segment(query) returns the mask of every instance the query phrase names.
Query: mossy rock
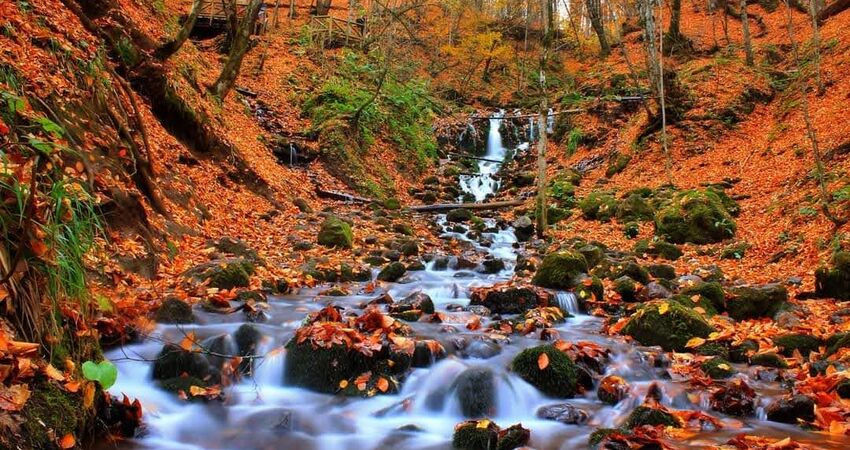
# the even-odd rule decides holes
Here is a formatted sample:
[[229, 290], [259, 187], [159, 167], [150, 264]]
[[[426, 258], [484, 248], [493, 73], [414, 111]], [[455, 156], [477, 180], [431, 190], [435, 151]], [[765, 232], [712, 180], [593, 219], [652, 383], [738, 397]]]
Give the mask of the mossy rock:
[[627, 276], [623, 276], [614, 280], [614, 290], [620, 297], [623, 302], [633, 302], [637, 301], [637, 289], [635, 281]]
[[752, 339], [747, 339], [739, 344], [730, 346], [728, 359], [733, 362], [740, 363], [748, 362], [750, 359], [749, 355], [759, 350], [759, 343]]
[[59, 448], [56, 444], [57, 440], [68, 434], [76, 435], [86, 421], [88, 412], [84, 407], [81, 395], [68, 392], [57, 385], [53, 382], [39, 377], [30, 387], [31, 394], [21, 413], [23, 421], [20, 425], [20, 437], [12, 440], [18, 444], [10, 448], [51, 449]]
[[746, 254], [746, 251], [751, 247], [749, 243], [744, 242], [740, 242], [729, 246], [724, 247], [721, 251], [720, 256], [721, 259], [731, 259], [738, 260], [743, 259]]
[[186, 272], [186, 276], [198, 282], [203, 282], [209, 279], [208, 286], [220, 289], [231, 289], [241, 287], [248, 287], [250, 283], [250, 277], [254, 274], [256, 269], [254, 263], [242, 258], [231, 258], [227, 259], [217, 260], [196, 266]]
[[471, 211], [467, 209], [462, 208], [458, 208], [449, 211], [446, 216], [446, 221], [454, 223], [461, 223], [470, 221], [474, 217]]
[[606, 178], [610, 178], [617, 174], [621, 173], [628, 165], [631, 160], [631, 155], [624, 154], [620, 153], [616, 153], [610, 161], [605, 173]]
[[629, 222], [624, 225], [623, 232], [626, 237], [630, 239], [634, 239], [638, 236], [640, 232], [639, 225], [637, 222]]
[[589, 276], [582, 274], [574, 282], [575, 288], [574, 292], [583, 308], [587, 301], [601, 301], [604, 297], [604, 286], [601, 279], [596, 276]]
[[666, 260], [673, 261], [678, 260], [684, 254], [680, 248], [674, 244], [656, 238], [652, 241], [648, 240], [641, 240], [636, 243], [634, 250], [635, 253], [639, 255], [647, 255], [659, 257]]
[[348, 223], [337, 217], [329, 215], [321, 225], [318, 237], [318, 243], [326, 247], [349, 248], [353, 248], [353, 233], [351, 227]]
[[239, 239], [228, 237], [223, 237], [213, 242], [212, 243], [216, 250], [239, 258], [243, 258], [257, 265], [264, 265], [265, 263], [258, 253], [245, 242]]
[[215, 383], [219, 375], [217, 370], [211, 365], [209, 361], [202, 353], [185, 350], [179, 346], [174, 344], [169, 343], [164, 345], [153, 364], [152, 375], [154, 380], [165, 380], [184, 376], [188, 376]]
[[646, 425], [653, 426], [660, 426], [680, 428], [681, 424], [677, 418], [668, 412], [646, 406], [639, 406], [630, 413], [624, 427], [631, 429]]
[[554, 225], [568, 218], [573, 214], [571, 210], [555, 206], [549, 206], [547, 209], [547, 215], [546, 217], [548, 225]]
[[700, 346], [696, 349], [696, 353], [700, 355], [707, 356], [716, 356], [725, 359], [729, 359], [730, 352], [729, 349], [725, 343], [714, 341], [709, 341]]
[[481, 421], [469, 421], [456, 425], [452, 440], [452, 447], [457, 450], [497, 450], [499, 435], [499, 426], [488, 420], [487, 422]]
[[[525, 349], [514, 358], [511, 367], [515, 373], [546, 395], [557, 398], [568, 398], [574, 396], [578, 391], [578, 382], [579, 370], [575, 363], [563, 352], [551, 345], [544, 345]], [[540, 355], [545, 353], [549, 361], [548, 366], [541, 370], [538, 363]]]
[[592, 432], [589, 437], [588, 442], [591, 448], [597, 448], [601, 444], [610, 436], [614, 434], [631, 434], [630, 431], [621, 429], [611, 428], [601, 428]]
[[655, 210], [646, 201], [641, 195], [632, 194], [624, 199], [618, 204], [616, 212], [616, 217], [620, 222], [639, 221], [646, 221], [654, 219]]
[[393, 262], [388, 265], [381, 270], [376, 278], [380, 281], [393, 282], [397, 281], [405, 274], [407, 270], [403, 263], [397, 262]]
[[489, 289], [481, 291], [478, 290], [474, 291], [470, 298], [470, 305], [482, 305], [489, 309], [492, 313], [501, 314], [514, 314], [523, 313], [539, 306], [548, 306], [541, 303], [541, 299], [538, 292], [538, 289], [530, 287], [512, 287], [503, 289]]
[[603, 222], [609, 221], [615, 216], [617, 207], [617, 202], [612, 194], [605, 192], [592, 192], [579, 202], [579, 208], [582, 212], [583, 217], [588, 220], [597, 220]]
[[625, 276], [627, 276], [637, 282], [644, 284], [648, 283], [650, 281], [649, 272], [644, 267], [633, 261], [624, 261], [612, 265], [610, 269], [610, 278], [616, 279]]
[[656, 235], [665, 237], [669, 241], [676, 244], [690, 243], [699, 244], [706, 244], [719, 242], [734, 236], [736, 231], [736, 224], [716, 193], [709, 191], [689, 190], [677, 194], [668, 205], [661, 209], [655, 216], [655, 227]]
[[[686, 295], [679, 294], [672, 296], [669, 300], [692, 309], [697, 307], [701, 308], [706, 317], [711, 317], [719, 313], [718, 312], [710, 301], [698, 296], [688, 296]], [[697, 297], [697, 301], [693, 298]]]
[[648, 273], [657, 279], [668, 280], [672, 280], [676, 278], [675, 268], [672, 266], [664, 264], [655, 264], [647, 266]]
[[817, 269], [815, 273], [815, 296], [821, 298], [833, 298], [841, 300], [846, 300], [850, 299], [850, 252], [838, 252], [833, 255], [832, 262], [832, 267], [822, 267]]
[[343, 380], [347, 381], [372, 369], [374, 365], [373, 359], [343, 345], [334, 345], [330, 348], [314, 347], [308, 340], [299, 344], [293, 339], [286, 346], [287, 350], [286, 355], [284, 381], [287, 385], [298, 386], [322, 393], [336, 393], [340, 388], [340, 384]]
[[575, 185], [565, 180], [555, 180], [548, 189], [548, 196], [554, 200], [560, 207], [571, 208], [576, 205], [575, 192]]
[[293, 204], [298, 208], [300, 212], [308, 214], [312, 214], [313, 210], [305, 199], [301, 198], [297, 198], [293, 200]]
[[532, 283], [539, 286], [554, 289], [570, 289], [575, 287], [574, 282], [577, 276], [588, 271], [588, 266], [585, 257], [580, 253], [569, 251], [559, 251], [561, 252], [550, 253], [545, 256], [539, 268], [533, 278]]
[[578, 247], [576, 251], [582, 255], [586, 260], [588, 269], [594, 267], [602, 261], [604, 257], [604, 253], [603, 249], [598, 246], [591, 244], [587, 244]]
[[770, 352], [766, 353], [762, 353], [753, 355], [750, 359], [750, 364], [754, 366], [760, 366], [767, 367], [786, 369], [788, 366], [787, 362], [779, 355], [775, 353]]
[[527, 446], [529, 442], [531, 433], [529, 429], [524, 428], [521, 424], [515, 424], [508, 428], [503, 430], [499, 434], [499, 438], [496, 450], [513, 450], [519, 448], [523, 448]]
[[728, 361], [721, 357], [714, 357], [714, 358], [704, 361], [700, 366], [703, 371], [713, 379], [725, 379], [730, 377], [737, 372], [735, 370]]
[[187, 303], [175, 297], [170, 297], [165, 299], [155, 313], [154, 318], [158, 323], [169, 324], [185, 324], [194, 323], [196, 319], [191, 306]]
[[383, 206], [385, 209], [392, 210], [397, 210], [401, 209], [401, 205], [400, 201], [396, 198], [388, 198], [383, 202]]
[[666, 351], [683, 351], [687, 342], [694, 337], [706, 337], [714, 330], [700, 314], [692, 309], [675, 302], [665, 301], [661, 302], [648, 304], [641, 308], [630, 319], [626, 326], [621, 330], [621, 334], [629, 335], [643, 345], [652, 346], [660, 346]]
[[789, 357], [793, 355], [794, 351], [799, 350], [803, 357], [807, 357], [811, 352], [816, 351], [822, 345], [822, 341], [816, 337], [808, 334], [798, 333], [780, 336], [773, 339], [774, 344], [780, 348], [782, 354]]
[[699, 304], [701, 304], [705, 301], [710, 303], [715, 311], [725, 311], [725, 293], [721, 284], [716, 282], [702, 282], [685, 288], [679, 293], [690, 297], [691, 296], [697, 295], [701, 297]]
[[481, 418], [491, 415], [495, 412], [496, 402], [496, 385], [495, 376], [492, 370], [486, 367], [480, 366], [467, 369], [459, 375], [453, 384], [453, 389], [457, 398], [461, 412], [465, 417], [472, 418]]
[[786, 288], [778, 284], [769, 284], [758, 286], [743, 286], [730, 289], [730, 295], [726, 300], [726, 310], [731, 318], [738, 320], [744, 320], [758, 318], [771, 318], [784, 307], [787, 302], [788, 297]]

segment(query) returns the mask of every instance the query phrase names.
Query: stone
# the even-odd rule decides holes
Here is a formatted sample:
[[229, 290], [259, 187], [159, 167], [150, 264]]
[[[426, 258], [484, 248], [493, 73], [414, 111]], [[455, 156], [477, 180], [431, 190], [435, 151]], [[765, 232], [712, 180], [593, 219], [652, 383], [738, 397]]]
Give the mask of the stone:
[[726, 299], [726, 309], [730, 317], [739, 320], [744, 320], [758, 318], [771, 318], [784, 307], [787, 302], [788, 296], [786, 288], [779, 284], [769, 284], [757, 286], [742, 286], [729, 289], [730, 294]]
[[544, 406], [537, 410], [536, 415], [538, 418], [560, 422], [567, 425], [580, 425], [584, 424], [589, 420], [589, 416], [588, 412], [568, 403], [555, 404]]
[[351, 227], [348, 223], [337, 217], [329, 215], [321, 225], [318, 237], [318, 244], [328, 247], [349, 248], [353, 248], [353, 235]]
[[561, 251], [560, 252], [550, 253], [545, 256], [538, 270], [533, 277], [532, 283], [546, 288], [567, 290], [575, 287], [574, 282], [580, 274], [587, 273], [588, 269], [587, 262], [583, 255], [577, 252]]
[[454, 390], [458, 400], [462, 414], [468, 418], [483, 418], [488, 416], [492, 416], [495, 412], [496, 400], [496, 392], [495, 377], [491, 369], [484, 367], [473, 367], [466, 370], [460, 374], [454, 383]]
[[794, 395], [789, 398], [784, 398], [776, 400], [769, 404], [766, 409], [767, 419], [774, 422], [793, 424], [797, 424], [799, 419], [810, 422], [815, 420], [815, 412], [814, 414], [815, 403], [812, 399], [804, 395]]
[[392, 262], [381, 270], [376, 278], [380, 281], [393, 282], [397, 281], [405, 274], [407, 270], [403, 263], [397, 262]]
[[666, 351], [684, 351], [686, 342], [695, 337], [706, 338], [714, 329], [699, 313], [690, 308], [671, 301], [664, 301], [648, 304], [640, 308], [636, 314], [632, 315], [628, 322], [622, 329], [621, 333], [632, 337], [643, 345], [651, 346], [655, 345], [660, 346]]
[[175, 297], [167, 297], [162, 303], [155, 313], [154, 318], [158, 323], [169, 324], [185, 324], [194, 323], [196, 319], [193, 313], [192, 308], [189, 304]]
[[[568, 398], [574, 396], [578, 391], [578, 381], [579, 371], [575, 363], [563, 352], [550, 345], [542, 345], [525, 349], [516, 356], [512, 362], [511, 367], [515, 373], [546, 395], [555, 398]], [[547, 354], [548, 364], [540, 370], [539, 360], [541, 354]]]

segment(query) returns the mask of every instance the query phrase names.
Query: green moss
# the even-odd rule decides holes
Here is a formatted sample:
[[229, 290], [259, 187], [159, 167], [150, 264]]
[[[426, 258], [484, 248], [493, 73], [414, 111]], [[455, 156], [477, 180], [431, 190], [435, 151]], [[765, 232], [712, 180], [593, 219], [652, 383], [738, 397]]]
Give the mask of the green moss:
[[619, 173], [623, 171], [628, 165], [631, 160], [631, 155], [624, 154], [620, 153], [616, 153], [610, 162], [606, 170], [605, 174], [606, 178], [610, 178]]
[[610, 193], [604, 192], [592, 192], [580, 201], [578, 206], [582, 212], [584, 218], [588, 220], [597, 220], [605, 223], [615, 216], [617, 205], [616, 199]]
[[535, 274], [532, 281], [534, 285], [555, 289], [570, 289], [575, 287], [575, 280], [578, 275], [586, 273], [588, 269], [587, 262], [583, 255], [576, 252], [562, 251], [560, 252], [550, 253], [545, 256], [538, 270]]
[[193, 323], [195, 319], [192, 308], [189, 304], [174, 297], [170, 297], [165, 299], [157, 310], [154, 317], [157, 322], [171, 324], [184, 324]]
[[499, 432], [499, 438], [497, 448], [497, 450], [512, 450], [526, 447], [530, 439], [530, 430], [525, 428], [519, 423]]
[[329, 247], [352, 248], [353, 244], [353, 233], [350, 225], [344, 221], [334, 216], [330, 216], [325, 219], [321, 226], [318, 237], [318, 244]]
[[723, 342], [710, 341], [700, 346], [696, 349], [696, 353], [700, 355], [707, 356], [716, 356], [720, 357], [724, 359], [729, 359], [729, 355], [730, 353], [728, 348]]
[[384, 208], [390, 210], [397, 210], [401, 209], [401, 205], [400, 201], [396, 198], [390, 197], [392, 198], [387, 198], [383, 203]]
[[468, 222], [473, 218], [473, 214], [470, 210], [462, 208], [457, 208], [459, 209], [454, 209], [448, 212], [445, 219], [449, 222], [457, 223]]
[[406, 272], [406, 268], [403, 263], [397, 262], [393, 262], [388, 265], [382, 269], [379, 273], [377, 277], [378, 280], [383, 281], [394, 282], [399, 280]]
[[815, 296], [822, 298], [835, 298], [841, 300], [846, 300], [850, 299], [850, 252], [838, 252], [833, 255], [833, 267], [822, 267], [817, 269], [815, 273]]
[[639, 224], [636, 222], [629, 222], [624, 225], [623, 232], [626, 237], [630, 239], [636, 238], [639, 234]]
[[648, 255], [657, 256], [667, 260], [674, 261], [683, 256], [683, 253], [679, 247], [666, 241], [655, 239], [651, 241], [643, 239], [637, 242], [634, 249], [634, 252], [639, 255]]
[[812, 335], [799, 333], [797, 334], [790, 334], [777, 337], [773, 340], [774, 344], [780, 347], [781, 351], [784, 356], [792, 356], [795, 350], [799, 350], [804, 357], [808, 357], [811, 352], [816, 351], [822, 344], [821, 340]]
[[554, 225], [570, 217], [573, 214], [570, 210], [558, 207], [553, 206], [549, 206], [547, 210], [547, 217], [546, 217], [548, 225]]
[[675, 269], [673, 266], [662, 264], [655, 264], [647, 266], [648, 272], [656, 279], [668, 280], [672, 280], [676, 278], [676, 274]]
[[749, 355], [759, 349], [758, 341], [747, 339], [737, 345], [733, 345], [730, 347], [728, 359], [733, 362], [740, 363], [749, 362]]
[[632, 194], [621, 201], [617, 207], [616, 214], [617, 219], [621, 222], [636, 221], [645, 221], [652, 220], [654, 216], [654, 210], [641, 195]]
[[711, 317], [717, 314], [718, 312], [710, 301], [705, 300], [701, 297], [699, 297], [699, 301], [694, 300], [693, 296], [689, 296], [680, 294], [670, 298], [671, 301], [690, 308], [701, 307], [707, 317]]
[[703, 371], [713, 379], [723, 379], [731, 377], [736, 372], [729, 362], [721, 357], [715, 357], [703, 362], [700, 367]]
[[671, 414], [664, 411], [646, 406], [639, 406], [632, 411], [624, 426], [631, 429], [645, 425], [656, 426], [669, 426], [679, 428], [682, 424]]
[[778, 368], [787, 368], [788, 366], [786, 361], [779, 355], [775, 353], [770, 352], [766, 353], [756, 354], [751, 357], [750, 360], [751, 365]]
[[309, 341], [298, 344], [293, 340], [287, 344], [284, 379], [286, 384], [303, 387], [317, 392], [328, 393], [334, 393], [339, 390], [340, 382], [344, 380], [348, 380], [370, 370], [372, 364], [369, 358], [358, 352], [343, 345], [335, 345], [329, 348], [314, 348]]
[[577, 246], [577, 250], [585, 259], [587, 263], [587, 267], [590, 268], [595, 267], [604, 258], [604, 254], [603, 249], [598, 246], [590, 244]]
[[247, 287], [250, 282], [250, 276], [255, 272], [255, 268], [253, 264], [245, 260], [239, 261], [231, 261], [215, 267], [208, 273], [209, 282], [209, 286], [221, 289], [232, 289], [236, 287]]
[[626, 276], [622, 276], [614, 281], [614, 290], [624, 302], [634, 302], [638, 300], [636, 298], [637, 290], [634, 280]]
[[491, 421], [484, 426], [479, 426], [480, 421], [467, 421], [456, 426], [452, 440], [452, 445], [455, 450], [497, 450], [499, 427]]
[[558, 206], [565, 208], [570, 208], [574, 206], [576, 202], [575, 195], [575, 185], [567, 180], [563, 179], [557, 179], [553, 181], [548, 190], [548, 196], [557, 202]]
[[[514, 359], [511, 366], [514, 372], [546, 395], [557, 398], [569, 398], [577, 393], [578, 369], [574, 362], [565, 354], [551, 345], [543, 345], [526, 349], [519, 353]], [[541, 370], [538, 364], [539, 356], [545, 353], [549, 360], [549, 365]]]
[[[604, 287], [601, 279], [596, 276], [591, 276], [589, 277], [580, 277], [577, 280], [575, 290], [574, 292], [581, 304], [583, 304], [587, 301], [601, 301], [604, 297]], [[585, 280], [590, 280], [590, 283], [586, 283]]]
[[601, 428], [594, 431], [590, 434], [588, 442], [591, 447], [594, 448], [598, 447], [605, 439], [614, 434], [631, 434], [630, 431], [626, 430], [610, 428]]
[[637, 282], [644, 284], [648, 283], [650, 281], [649, 272], [640, 265], [632, 261], [628, 261], [616, 264], [611, 269], [611, 277], [616, 279], [625, 276], [630, 278]]
[[23, 419], [21, 425], [21, 437], [18, 443], [22, 448], [43, 449], [56, 448], [56, 440], [67, 434], [77, 434], [86, 421], [87, 412], [83, 406], [82, 400], [79, 395], [67, 392], [50, 381], [39, 379], [31, 388], [31, 395], [22, 411]]
[[775, 284], [760, 286], [743, 286], [730, 289], [730, 295], [726, 302], [726, 308], [729, 316], [737, 320], [743, 320], [766, 317], [771, 318], [784, 307], [787, 301], [787, 291], [782, 285]]
[[725, 310], [725, 293], [721, 284], [716, 282], [702, 282], [686, 288], [680, 292], [682, 295], [691, 296], [697, 295], [701, 297], [699, 304], [707, 302], [711, 305], [715, 311], [721, 311]]
[[680, 244], [688, 242], [698, 244], [707, 244], [721, 241], [734, 236], [736, 229], [736, 224], [716, 193], [709, 191], [690, 190], [677, 194], [668, 205], [661, 209], [655, 216], [655, 222], [656, 234], [664, 237], [672, 243]]
[[741, 242], [723, 248], [721, 251], [720, 256], [721, 259], [734, 259], [739, 260], [744, 258], [746, 251], [750, 248], [750, 244], [745, 242]]
[[[694, 337], [706, 337], [714, 330], [700, 314], [692, 309], [675, 302], [660, 302], [646, 305], [633, 315], [621, 332], [632, 337], [643, 345], [657, 345], [668, 351], [683, 351], [687, 342]], [[662, 314], [661, 308], [663, 304], [667, 310]]]

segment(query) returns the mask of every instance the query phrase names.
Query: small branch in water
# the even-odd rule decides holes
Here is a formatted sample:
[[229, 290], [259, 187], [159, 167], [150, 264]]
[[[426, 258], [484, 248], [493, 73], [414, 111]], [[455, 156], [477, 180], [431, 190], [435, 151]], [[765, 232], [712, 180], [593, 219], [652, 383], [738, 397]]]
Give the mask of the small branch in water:
[[456, 157], [481, 161], [497, 163], [502, 163], [505, 161], [493, 159], [469, 155], [458, 153], [447, 153], [447, 155]]

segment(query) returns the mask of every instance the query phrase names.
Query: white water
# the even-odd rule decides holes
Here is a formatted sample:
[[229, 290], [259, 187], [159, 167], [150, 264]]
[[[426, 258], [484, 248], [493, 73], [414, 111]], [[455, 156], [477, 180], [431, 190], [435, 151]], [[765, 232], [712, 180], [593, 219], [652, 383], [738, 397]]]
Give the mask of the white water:
[[489, 127], [486, 152], [483, 157], [489, 161], [482, 160], [478, 162], [478, 174], [473, 176], [463, 175], [460, 178], [460, 187], [462, 191], [473, 195], [476, 201], [483, 201], [489, 195], [495, 192], [499, 187], [499, 182], [496, 176], [505, 158], [508, 149], [504, 147], [500, 129], [505, 112], [501, 110], [493, 115], [494, 118], [489, 119]]

